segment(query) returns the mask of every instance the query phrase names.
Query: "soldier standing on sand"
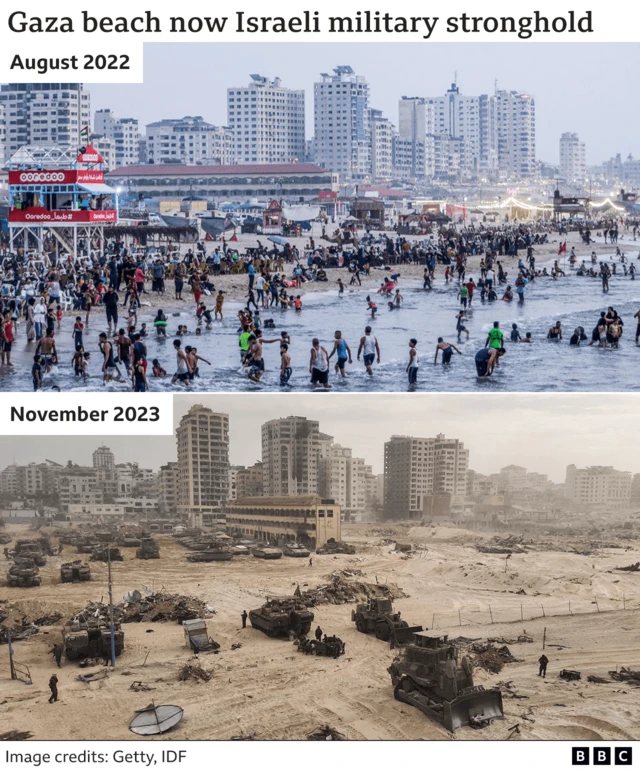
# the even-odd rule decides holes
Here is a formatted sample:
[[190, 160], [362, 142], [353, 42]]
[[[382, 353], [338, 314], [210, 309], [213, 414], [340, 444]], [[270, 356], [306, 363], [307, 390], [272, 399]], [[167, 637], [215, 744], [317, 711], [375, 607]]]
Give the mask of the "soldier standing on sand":
[[245, 609], [241, 615], [242, 623], [242, 627], [243, 629], [246, 628], [246, 624], [248, 616], [248, 615]]
[[545, 654], [542, 654], [538, 661], [539, 661], [539, 671], [538, 676], [546, 677], [546, 672], [549, 661]]
[[58, 680], [57, 675], [53, 674], [49, 681], [49, 686], [51, 693], [51, 695], [49, 699], [49, 703], [53, 703], [58, 701], [58, 690], [57, 686]]
[[323, 634], [322, 629], [318, 626], [315, 631], [315, 637], [318, 642], [322, 641], [322, 636]]
[[63, 645], [60, 643], [56, 643], [50, 651], [49, 651], [54, 657], [58, 668], [61, 668], [61, 663], [63, 652]]

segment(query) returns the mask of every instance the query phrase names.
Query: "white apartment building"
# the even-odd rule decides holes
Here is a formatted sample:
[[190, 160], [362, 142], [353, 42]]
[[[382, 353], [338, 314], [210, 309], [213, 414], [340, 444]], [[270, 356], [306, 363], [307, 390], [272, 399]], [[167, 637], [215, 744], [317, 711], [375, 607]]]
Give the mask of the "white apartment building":
[[630, 472], [619, 471], [609, 466], [593, 466], [580, 469], [573, 465], [567, 465], [564, 491], [565, 497], [575, 502], [583, 504], [621, 506], [629, 505], [631, 494], [632, 476]]
[[170, 462], [160, 467], [158, 478], [158, 490], [160, 507], [165, 514], [172, 515], [177, 514], [179, 493], [179, 475], [177, 462]]
[[232, 163], [233, 153], [233, 133], [229, 128], [215, 126], [203, 120], [201, 116], [186, 116], [180, 119], [165, 119], [146, 125], [146, 155], [148, 164], [221, 165], [228, 165]]
[[364, 77], [357, 75], [350, 66], [340, 66], [333, 70], [334, 74], [321, 73], [322, 81], [314, 83], [314, 158], [316, 163], [325, 168], [340, 175], [341, 180], [349, 182], [363, 180], [371, 175], [371, 135], [369, 101], [369, 85]]
[[117, 167], [116, 156], [116, 149], [114, 140], [99, 134], [94, 133], [89, 136], [89, 142], [94, 149], [103, 157], [103, 168], [107, 171], [111, 171]]
[[60, 507], [64, 512], [69, 511], [69, 507], [74, 504], [90, 505], [103, 503], [103, 494], [96, 469], [72, 465], [63, 468], [56, 476], [56, 490], [59, 496]]
[[223, 519], [221, 508], [228, 498], [229, 482], [229, 418], [227, 414], [216, 413], [200, 405], [193, 405], [182, 418], [176, 431], [179, 496], [178, 494], [178, 513], [188, 516], [192, 527], [212, 524], [216, 519]]
[[233, 131], [233, 163], [244, 164], [296, 163], [303, 162], [306, 156], [305, 127], [305, 90], [293, 90], [283, 87], [279, 78], [270, 79], [254, 73], [247, 87], [232, 87], [227, 90], [227, 112], [229, 128]]
[[565, 132], [561, 135], [559, 144], [560, 154], [560, 176], [569, 184], [583, 184], [587, 178], [586, 155], [585, 143], [579, 140], [578, 134], [573, 132]]
[[139, 162], [138, 153], [139, 129], [138, 120], [133, 118], [116, 118], [109, 108], [96, 111], [94, 118], [94, 132], [114, 141], [115, 148], [116, 164], [113, 168], [134, 165]]
[[496, 93], [497, 104], [496, 109], [498, 164], [501, 179], [527, 179], [536, 176], [536, 143], [535, 100], [533, 96], [512, 91], [501, 90]]
[[371, 138], [371, 172], [373, 180], [391, 180], [393, 173], [393, 143], [395, 128], [389, 119], [385, 118], [381, 110], [371, 109], [370, 114]]
[[0, 473], [0, 494], [13, 496], [17, 501], [34, 496], [51, 494], [55, 492], [55, 482], [56, 474], [63, 468], [59, 465], [51, 462], [37, 464], [33, 463], [22, 466], [14, 464], [7, 467]]
[[441, 433], [434, 438], [424, 438], [393, 436], [385, 444], [384, 467], [384, 478], [385, 516], [390, 519], [421, 519], [426, 499], [435, 494], [448, 494], [458, 496], [466, 494], [469, 457], [463, 443], [455, 439], [446, 439]]
[[81, 132], [91, 124], [90, 95], [85, 89], [82, 83], [13, 83], [0, 86], [0, 103], [4, 110], [5, 152], [5, 163], [24, 145], [70, 145], [79, 148], [82, 144]]
[[266, 497], [287, 496], [314, 495], [318, 493], [318, 462], [322, 442], [330, 441], [331, 437], [320, 433], [318, 422], [302, 417], [291, 416], [269, 421], [262, 426], [262, 448], [263, 492]]
[[352, 457], [352, 450], [331, 442], [321, 442], [320, 458], [318, 464], [318, 491], [322, 498], [332, 500], [339, 504], [346, 520], [357, 520], [364, 514], [366, 506], [365, 493], [366, 466], [364, 459]]
[[94, 468], [105, 468], [109, 470], [115, 470], [115, 457], [110, 448], [104, 445], [100, 445], [92, 454], [92, 464]]

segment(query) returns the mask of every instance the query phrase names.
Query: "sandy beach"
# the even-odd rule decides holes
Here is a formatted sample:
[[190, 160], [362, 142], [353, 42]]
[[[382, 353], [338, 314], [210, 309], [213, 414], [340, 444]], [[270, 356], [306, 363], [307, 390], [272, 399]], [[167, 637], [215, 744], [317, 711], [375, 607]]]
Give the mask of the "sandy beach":
[[[14, 646], [17, 661], [30, 667], [34, 685], [8, 680], [8, 647], [1, 646], [0, 719], [5, 729], [29, 729], [35, 739], [133, 739], [127, 728], [135, 710], [153, 702], [179, 704], [186, 712], [182, 722], [167, 739], [227, 739], [241, 734], [261, 739], [301, 739], [320, 725], [328, 724], [352, 739], [506, 739], [516, 723], [515, 739], [618, 740], [640, 739], [640, 706], [633, 686], [611, 681], [607, 672], [625, 667], [640, 669], [640, 590], [637, 573], [613, 572], [615, 567], [640, 560], [640, 545], [633, 541], [583, 554], [566, 550], [583, 542], [577, 537], [555, 536], [505, 561], [504, 556], [477, 552], [475, 544], [491, 537], [458, 529], [365, 524], [343, 526], [343, 537], [357, 546], [357, 555], [315, 556], [311, 568], [306, 560], [285, 558], [270, 563], [250, 557], [203, 565], [187, 563], [185, 551], [171, 536], [158, 536], [162, 559], [148, 563], [135, 559], [133, 549], [124, 549], [125, 563], [114, 563], [115, 600], [129, 590], [143, 587], [197, 596], [217, 610], [208, 620], [209, 634], [222, 646], [219, 654], [200, 654], [201, 665], [213, 671], [209, 683], [178, 682], [178, 672], [190, 657], [180, 626], [174, 623], [125, 623], [125, 650], [107, 679], [91, 685], [78, 681], [79, 667], [66, 661], [58, 671], [48, 651], [60, 636], [60, 627], [51, 627]], [[505, 718], [478, 732], [466, 727], [452, 735], [411, 706], [395, 701], [387, 668], [395, 655], [384, 642], [357, 632], [350, 618], [352, 604], [316, 606], [315, 620], [327, 634], [336, 634], [346, 642], [346, 654], [337, 660], [304, 656], [288, 641], [271, 639], [250, 627], [241, 630], [240, 613], [260, 606], [267, 594], [290, 594], [299, 583], [304, 590], [327, 582], [327, 577], [340, 570], [363, 571], [356, 580], [397, 583], [409, 596], [394, 603], [410, 623], [433, 627], [453, 637], [514, 639], [526, 632], [535, 642], [508, 645], [517, 662], [506, 665], [498, 675], [476, 670], [474, 682], [488, 686], [507, 682], [519, 698], [504, 696]], [[68, 617], [91, 600], [107, 599], [106, 566], [92, 562], [93, 580], [88, 584], [59, 584], [59, 566], [76, 552], [68, 545], [61, 556], [49, 558], [38, 589], [0, 589], [12, 618], [27, 614], [32, 618], [55, 609]], [[408, 559], [393, 551], [395, 538], [427, 547]], [[549, 668], [546, 680], [536, 675], [545, 627]], [[61, 701], [48, 705], [47, 680], [57, 670]], [[569, 683], [557, 677], [561, 668], [578, 669], [582, 680]], [[153, 690], [139, 693], [130, 690], [131, 682], [139, 680]], [[610, 680], [602, 685], [586, 682], [590, 674]]]

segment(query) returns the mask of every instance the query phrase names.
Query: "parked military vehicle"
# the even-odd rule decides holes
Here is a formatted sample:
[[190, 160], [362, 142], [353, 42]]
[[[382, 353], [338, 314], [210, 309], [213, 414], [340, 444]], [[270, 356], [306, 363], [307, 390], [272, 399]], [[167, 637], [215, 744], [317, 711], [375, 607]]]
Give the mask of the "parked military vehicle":
[[12, 536], [7, 533], [4, 533], [0, 532], [0, 545], [5, 545], [11, 542], [12, 540]]
[[345, 643], [338, 637], [324, 635], [324, 638], [320, 641], [302, 636], [294, 643], [298, 646], [298, 651], [308, 655], [324, 656], [328, 657], [337, 658], [345, 653]]
[[316, 549], [316, 554], [323, 555], [329, 554], [330, 555], [342, 553], [343, 554], [355, 554], [356, 550], [354, 546], [343, 542], [339, 542], [332, 538], [329, 538], [323, 546]]
[[424, 628], [420, 625], [411, 626], [401, 618], [401, 612], [394, 612], [391, 599], [386, 598], [369, 599], [367, 603], [357, 604], [356, 609], [352, 611], [352, 619], [356, 624], [357, 630], [363, 633], [374, 633], [377, 639], [390, 642], [392, 647], [410, 642], [415, 632], [421, 632]]
[[285, 556], [294, 557], [301, 557], [305, 558], [310, 556], [310, 551], [301, 544], [293, 542], [294, 543], [288, 543], [283, 546], [282, 550]]
[[156, 541], [152, 538], [142, 538], [140, 547], [136, 551], [136, 557], [139, 559], [159, 559], [160, 557], [159, 547]]
[[187, 561], [192, 562], [204, 562], [225, 561], [232, 560], [233, 554], [229, 547], [220, 545], [210, 545], [206, 550], [197, 550], [187, 556]]
[[94, 540], [97, 542], [107, 544], [115, 541], [116, 537], [114, 531], [101, 530], [103, 531], [96, 531], [94, 535]]
[[9, 587], [35, 587], [41, 585], [41, 577], [38, 575], [39, 569], [31, 559], [25, 558], [21, 558], [18, 563], [11, 566], [7, 572], [7, 583]]
[[186, 643], [195, 653], [219, 650], [220, 644], [213, 640], [208, 634], [207, 625], [205, 619], [193, 619], [182, 621], [183, 629]]
[[72, 562], [63, 563], [60, 570], [62, 582], [82, 582], [91, 580], [91, 576], [90, 567], [87, 563], [80, 560], [76, 560]]
[[141, 538], [135, 534], [127, 533], [123, 533], [118, 535], [117, 542], [118, 546], [128, 548], [137, 548], [141, 546]]
[[16, 541], [14, 549], [8, 553], [11, 558], [21, 557], [28, 558], [33, 560], [36, 566], [41, 567], [46, 566], [46, 557], [43, 553], [40, 545], [38, 541], [32, 540], [20, 539]]
[[459, 663], [458, 647], [448, 641], [448, 636], [431, 631], [426, 631], [414, 634], [412, 643], [403, 649], [401, 656], [395, 658], [388, 670], [391, 675], [395, 699], [418, 708], [429, 717], [451, 731], [466, 725], [479, 726], [504, 717], [501, 691], [497, 688], [486, 689], [482, 686], [473, 684], [472, 666], [468, 658], [464, 656]]
[[[99, 619], [93, 619], [87, 622], [72, 621], [65, 628], [63, 632], [63, 640], [65, 655], [68, 661], [81, 660], [87, 658], [95, 659], [109, 655], [111, 648], [111, 636], [109, 626]], [[114, 631], [115, 655], [119, 656], [124, 649], [124, 633], [117, 624]]]
[[108, 562], [109, 560], [114, 561], [125, 561], [121, 554], [119, 548], [111, 546], [111, 548], [105, 544], [95, 545], [91, 552], [90, 561], [97, 561]]
[[240, 544], [237, 544], [230, 547], [230, 549], [234, 557], [237, 556], [251, 556], [251, 550], [245, 546]]
[[264, 559], [281, 559], [283, 552], [278, 548], [259, 544], [252, 548], [251, 552], [254, 557]]
[[80, 554], [91, 554], [94, 549], [97, 545], [97, 540], [92, 536], [81, 536], [76, 542], [76, 552]]
[[288, 637], [291, 631], [296, 637], [305, 636], [309, 634], [314, 617], [313, 613], [308, 609], [295, 597], [269, 599], [262, 607], [249, 612], [249, 617], [252, 627], [257, 629], [272, 637], [284, 636]]

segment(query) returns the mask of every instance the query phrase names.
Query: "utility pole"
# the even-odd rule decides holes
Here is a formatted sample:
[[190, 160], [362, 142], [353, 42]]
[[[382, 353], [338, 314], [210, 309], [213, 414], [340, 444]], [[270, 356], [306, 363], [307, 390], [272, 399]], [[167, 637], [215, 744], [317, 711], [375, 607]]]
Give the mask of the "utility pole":
[[113, 594], [112, 579], [111, 558], [110, 554], [111, 550], [110, 544], [107, 545], [108, 553], [108, 582], [109, 604], [110, 630], [111, 667], [115, 669], [115, 633], [113, 609]]
[[9, 656], [10, 668], [11, 679], [16, 681], [17, 677], [13, 659], [13, 653], [11, 632], [9, 630], [7, 639]]

